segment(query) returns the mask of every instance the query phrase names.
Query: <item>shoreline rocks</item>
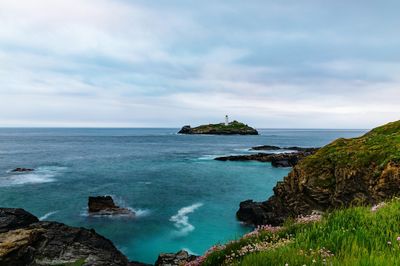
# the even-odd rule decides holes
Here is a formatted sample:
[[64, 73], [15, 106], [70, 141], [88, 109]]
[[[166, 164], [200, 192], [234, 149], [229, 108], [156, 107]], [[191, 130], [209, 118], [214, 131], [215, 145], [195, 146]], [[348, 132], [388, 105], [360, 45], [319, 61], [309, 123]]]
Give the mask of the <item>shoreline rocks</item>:
[[187, 251], [183, 250], [182, 250], [175, 253], [161, 253], [158, 258], [155, 264], [155, 266], [177, 266], [186, 265], [186, 263], [188, 263], [197, 259], [197, 256], [193, 255], [190, 255]]
[[260, 146], [256, 146], [251, 148], [251, 150], [265, 150], [269, 151], [276, 150], [284, 150], [302, 152], [313, 153], [320, 149], [321, 148], [309, 147], [300, 147], [296, 146], [288, 147], [283, 147], [267, 145], [264, 145]]
[[120, 207], [115, 204], [111, 196], [95, 196], [93, 197], [89, 197], [88, 200], [88, 210], [89, 214], [102, 215], [118, 215], [135, 216], [135, 213], [129, 209]]
[[269, 162], [275, 167], [293, 167], [298, 164], [299, 161], [315, 152], [306, 152], [300, 151], [302, 152], [282, 153], [277, 154], [267, 153], [261, 153], [246, 155], [238, 155], [219, 157], [215, 158], [215, 160], [222, 161], [250, 161]]
[[117, 266], [140, 265], [147, 265], [134, 262], [129, 262], [126, 256], [116, 249], [111, 241], [98, 234], [92, 229], [72, 227], [56, 222], [40, 222], [36, 217], [22, 209], [4, 208], [0, 208], [0, 265], [58, 265], [75, 263], [78, 265], [88, 265], [99, 266], [104, 265]]

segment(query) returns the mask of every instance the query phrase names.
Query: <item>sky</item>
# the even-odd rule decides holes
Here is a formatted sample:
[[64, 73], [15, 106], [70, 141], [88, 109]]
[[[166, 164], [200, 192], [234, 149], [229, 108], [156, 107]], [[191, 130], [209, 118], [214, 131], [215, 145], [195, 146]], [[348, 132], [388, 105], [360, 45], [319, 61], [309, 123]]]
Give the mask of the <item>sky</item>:
[[223, 121], [225, 115], [258, 128], [371, 128], [384, 123], [400, 119], [400, 1], [338, 0], [333, 1], [311, 0], [219, 0], [187, 1], [183, 0], [0, 0], [0, 126], [54, 127], [176, 127]]

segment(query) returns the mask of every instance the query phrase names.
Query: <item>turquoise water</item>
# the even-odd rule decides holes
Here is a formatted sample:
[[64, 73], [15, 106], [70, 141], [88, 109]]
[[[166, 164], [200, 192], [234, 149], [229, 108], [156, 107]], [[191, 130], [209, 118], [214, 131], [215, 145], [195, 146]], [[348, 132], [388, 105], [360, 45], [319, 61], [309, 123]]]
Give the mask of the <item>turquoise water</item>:
[[[160, 252], [175, 252], [183, 248], [200, 255], [213, 244], [236, 238], [250, 229], [235, 221], [235, 213], [240, 202], [247, 199], [264, 200], [271, 195], [273, 186], [287, 174], [290, 169], [274, 168], [268, 163], [248, 162], [220, 162], [211, 159], [219, 155], [249, 153], [248, 148], [258, 145], [299, 146], [322, 146], [339, 137], [352, 137], [361, 135], [365, 130], [260, 130], [261, 136], [188, 136], [175, 134], [177, 129], [9, 129], [0, 129], [0, 206], [24, 208], [42, 219], [59, 221], [71, 225], [92, 228], [112, 240], [119, 249], [131, 259], [153, 263]], [[113, 195], [120, 205], [135, 209], [137, 218], [111, 217], [88, 217], [86, 210], [88, 195]], [[36, 172], [24, 174], [13, 174], [8, 171], [17, 167], [34, 167]]]

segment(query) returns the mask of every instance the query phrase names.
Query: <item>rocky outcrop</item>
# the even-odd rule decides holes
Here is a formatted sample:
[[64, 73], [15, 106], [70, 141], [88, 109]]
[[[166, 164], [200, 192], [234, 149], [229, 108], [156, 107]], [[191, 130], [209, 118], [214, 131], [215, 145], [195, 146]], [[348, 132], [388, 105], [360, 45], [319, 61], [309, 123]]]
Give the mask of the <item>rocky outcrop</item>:
[[182, 250], [176, 253], [161, 253], [158, 258], [155, 264], [157, 266], [181, 266], [186, 265], [186, 263], [196, 260], [197, 256], [191, 255], [186, 251]]
[[262, 153], [246, 155], [235, 155], [231, 156], [219, 157], [215, 158], [215, 160], [224, 161], [250, 161], [269, 162], [275, 167], [292, 167], [296, 165], [300, 160], [314, 153], [315, 152], [295, 152], [291, 153], [282, 153], [276, 154], [266, 153]]
[[270, 151], [277, 150], [296, 151], [303, 152], [312, 153], [316, 152], [319, 148], [307, 147], [300, 147], [296, 146], [288, 147], [282, 147], [267, 145], [264, 145], [260, 146], [252, 147], [251, 150], [263, 150]]
[[18, 208], [0, 208], [0, 233], [6, 232], [12, 230], [23, 228], [31, 224], [39, 221], [38, 218], [22, 209]]
[[88, 208], [89, 214], [102, 215], [121, 215], [134, 216], [135, 214], [134, 212], [126, 208], [122, 208], [116, 205], [113, 200], [111, 196], [96, 196], [94, 197], [89, 197], [88, 202]]
[[134, 262], [130, 263], [126, 257], [119, 251], [115, 247], [111, 241], [96, 233], [93, 229], [89, 230], [88, 229], [71, 227], [61, 223], [55, 222], [38, 222], [37, 218], [23, 210], [19, 209], [14, 209], [0, 208], [0, 228], [2, 228], [0, 235], [0, 265], [61, 265], [75, 263], [74, 265], [107, 265], [116, 266], [141, 265]]
[[243, 123], [236, 121], [234, 121], [226, 125], [224, 123], [216, 124], [203, 125], [193, 128], [189, 125], [184, 126], [177, 134], [199, 134], [222, 135], [258, 135], [258, 131], [255, 129]]
[[10, 172], [16, 172], [20, 173], [25, 172], [31, 172], [35, 170], [31, 168], [21, 168], [19, 167], [14, 169]]
[[238, 219], [247, 223], [258, 225], [265, 224], [278, 225], [289, 217], [311, 214], [314, 210], [321, 211], [328, 211], [333, 209], [355, 205], [375, 204], [400, 194], [400, 120], [375, 129], [361, 137], [352, 139], [339, 139], [300, 161], [282, 182], [278, 182], [274, 189], [274, 195], [264, 202], [243, 201], [237, 213]]

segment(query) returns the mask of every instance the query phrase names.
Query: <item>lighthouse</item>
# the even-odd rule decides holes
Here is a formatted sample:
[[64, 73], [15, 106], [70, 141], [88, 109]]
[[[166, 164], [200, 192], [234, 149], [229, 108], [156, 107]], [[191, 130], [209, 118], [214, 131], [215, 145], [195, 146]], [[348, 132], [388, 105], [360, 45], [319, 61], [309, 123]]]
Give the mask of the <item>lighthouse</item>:
[[225, 126], [228, 126], [229, 124], [229, 118], [227, 114], [225, 117]]

